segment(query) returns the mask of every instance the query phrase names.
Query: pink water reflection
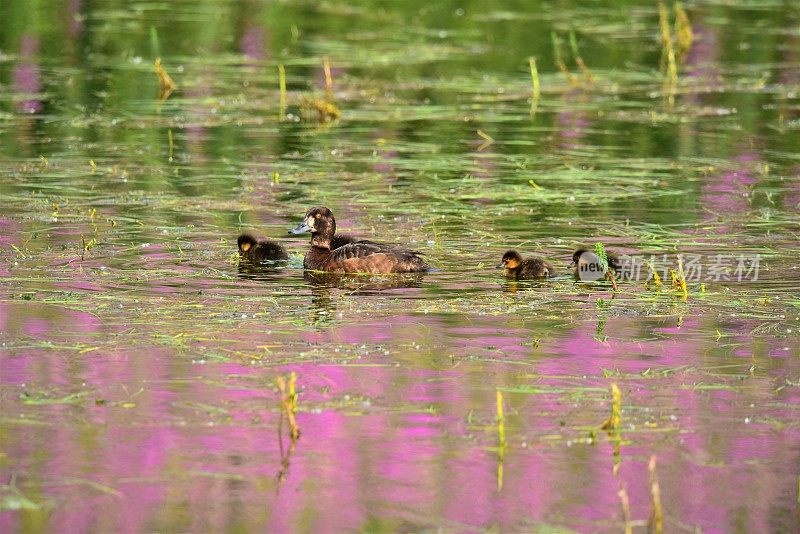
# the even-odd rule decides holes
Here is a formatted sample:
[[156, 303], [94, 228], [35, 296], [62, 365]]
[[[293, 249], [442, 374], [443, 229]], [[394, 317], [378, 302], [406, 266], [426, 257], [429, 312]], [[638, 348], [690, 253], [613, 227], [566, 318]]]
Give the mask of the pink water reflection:
[[39, 73], [39, 68], [36, 57], [39, 49], [39, 42], [38, 38], [32, 35], [25, 35], [21, 38], [20, 47], [20, 57], [21, 61], [15, 66], [13, 73], [13, 80], [12, 84], [15, 92], [20, 93], [28, 97], [20, 101], [17, 105], [19, 111], [23, 113], [36, 113], [42, 111], [43, 107], [42, 101], [31, 97], [41, 91], [41, 83]]
[[[617, 489], [626, 482], [635, 518], [646, 518], [650, 508], [646, 464], [650, 454], [657, 454], [667, 517], [708, 531], [728, 531], [737, 521], [759, 531], [775, 522], [771, 505], [778, 493], [753, 500], [749, 494], [720, 493], [720, 481], [744, 486], [753, 480], [790, 485], [794, 475], [781, 469], [797, 455], [798, 430], [795, 426], [773, 427], [753, 414], [784, 420], [792, 413], [768, 408], [774, 387], [770, 378], [751, 378], [753, 385], [740, 391], [685, 389], [703, 376], [682, 372], [657, 380], [618, 378], [625, 396], [631, 443], [622, 446], [619, 476], [613, 476], [613, 449], [601, 436], [597, 446], [581, 442], [580, 426], [596, 424], [606, 416], [608, 379], [601, 378], [601, 367], [637, 374], [646, 365], [684, 365], [686, 354], [700, 354], [709, 347], [694, 337], [606, 343], [594, 340], [595, 324], [579, 324], [542, 344], [531, 368], [512, 364], [530, 351], [525, 331], [490, 316], [455, 325], [452, 318], [424, 321], [410, 314], [392, 325], [383, 322], [342, 325], [305, 336], [308, 344], [364, 354], [350, 364], [301, 363], [275, 368], [236, 363], [193, 365], [188, 357], [165, 347], [113, 353], [102, 350], [72, 359], [78, 366], [46, 353], [12, 351], [2, 358], [5, 412], [46, 421], [47, 426], [15, 426], [7, 450], [18, 462], [4, 469], [6, 477], [16, 472], [21, 489], [39, 483], [55, 504], [48, 522], [69, 533], [101, 528], [132, 532], [147, 530], [224, 530], [238, 521], [248, 529], [282, 531], [308, 528], [323, 532], [363, 529], [373, 517], [401, 529], [440, 526], [456, 530], [496, 527], [523, 531], [538, 523], [565, 524], [585, 531], [620, 519]], [[302, 411], [297, 415], [303, 434], [288, 459], [288, 469], [281, 461], [274, 375], [291, 370], [298, 372]], [[510, 445], [504, 463], [504, 489], [497, 491], [497, 460], [493, 414], [494, 385], [539, 387], [551, 394], [506, 393]], [[411, 341], [433, 352], [480, 353], [480, 346], [501, 347], [497, 358], [426, 367]], [[86, 399], [72, 404], [24, 404], [16, 395], [24, 384], [27, 391], [54, 384], [53, 398], [87, 389]], [[606, 330], [615, 340], [637, 337], [638, 320], [617, 317], [606, 322]], [[65, 327], [31, 317], [41, 336]], [[237, 337], [242, 344], [262, 344], [264, 334], [240, 332]], [[19, 526], [19, 514], [6, 511], [0, 517], [5, 530]], [[561, 392], [577, 385], [588, 387], [588, 396], [572, 398]], [[735, 433], [712, 422], [719, 419], [747, 426]], [[706, 328], [700, 321], [686, 320], [683, 330]], [[642, 432], [646, 420], [666, 432]], [[737, 509], [747, 501], [748, 515], [736, 520]], [[109, 492], [92, 489], [81, 479], [104, 485]], [[784, 401], [798, 402], [798, 394], [792, 390]], [[4, 332], [15, 322], [5, 313]], [[33, 461], [45, 442], [43, 461]]]

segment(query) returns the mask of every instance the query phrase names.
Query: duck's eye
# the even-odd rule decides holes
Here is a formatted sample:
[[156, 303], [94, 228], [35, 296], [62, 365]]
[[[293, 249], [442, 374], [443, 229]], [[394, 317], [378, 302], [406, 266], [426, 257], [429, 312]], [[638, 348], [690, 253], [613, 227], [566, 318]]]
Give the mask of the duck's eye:
[[322, 214], [319, 213], [315, 214], [315, 218], [318, 219], [322, 218], [321, 217], [321, 215]]

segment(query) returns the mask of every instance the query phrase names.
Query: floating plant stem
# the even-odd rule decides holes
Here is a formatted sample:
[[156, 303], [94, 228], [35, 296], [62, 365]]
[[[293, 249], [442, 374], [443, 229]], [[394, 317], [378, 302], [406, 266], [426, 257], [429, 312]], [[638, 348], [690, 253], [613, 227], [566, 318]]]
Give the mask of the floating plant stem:
[[578, 46], [576, 37], [574, 32], [570, 32], [569, 37], [570, 44], [575, 60], [577, 66], [578, 66], [587, 82], [591, 84], [594, 83], [594, 78], [586, 65], [579, 52]]
[[677, 271], [670, 268], [670, 274], [672, 285], [676, 292], [678, 292], [682, 301], [686, 302], [688, 298], [688, 290], [684, 272], [682, 266], [681, 256], [678, 256], [679, 267]]
[[663, 2], [659, 0], [659, 22], [662, 44], [662, 52], [660, 64], [660, 69], [665, 70], [664, 85], [664, 92], [667, 96], [669, 105], [672, 106], [674, 102], [675, 91], [677, 83], [677, 70], [675, 53], [669, 20], [668, 12]]
[[595, 252], [598, 257], [601, 269], [605, 274], [606, 278], [611, 282], [614, 291], [618, 291], [618, 286], [614, 270], [610, 268], [607, 254], [602, 243], [600, 242], [595, 244]]
[[681, 299], [686, 302], [688, 298], [688, 291], [686, 279], [685, 272], [683, 268], [683, 258], [680, 254], [678, 257], [678, 282], [679, 286], [677, 288], [681, 295]]
[[282, 484], [288, 476], [289, 474], [291, 460], [291, 456], [294, 451], [296, 446], [296, 442], [294, 439], [290, 441], [289, 449], [284, 450], [283, 442], [279, 433], [279, 450], [281, 458], [281, 467], [276, 476], [278, 484], [276, 488], [276, 493], [279, 493]]
[[656, 466], [656, 456], [652, 455], [649, 461], [648, 467], [652, 505], [649, 521], [648, 520], [649, 531], [658, 534], [662, 534], [663, 530], [663, 513], [660, 494], [660, 487], [657, 479]]
[[490, 146], [496, 141], [492, 137], [479, 129], [476, 132], [478, 136], [485, 140], [477, 149], [479, 151], [483, 150], [489, 146]]
[[503, 405], [503, 395], [501, 391], [497, 389], [496, 394], [497, 425], [498, 429], [498, 440], [501, 447], [505, 447], [506, 443], [505, 427], [505, 423]]
[[561, 40], [555, 32], [551, 32], [551, 36], [554, 56], [554, 61], [559, 70], [564, 74], [571, 85], [577, 88], [580, 84], [577, 79], [569, 70], [563, 60], [561, 53]]
[[287, 102], [286, 93], [286, 79], [285, 68], [283, 64], [278, 64], [279, 82], [279, 88], [280, 94], [279, 99], [279, 120], [283, 121], [285, 118]]
[[692, 45], [694, 37], [691, 23], [682, 3], [678, 2], [674, 5], [675, 17], [675, 26], [676, 38], [679, 54], [679, 58], [682, 62], [685, 58]]
[[297, 402], [296, 383], [297, 375], [294, 371], [290, 375], [288, 383], [288, 389], [289, 397], [293, 414], [297, 412]]
[[618, 429], [614, 436], [612, 443], [612, 462], [613, 460], [612, 474], [615, 478], [618, 476], [621, 463], [621, 437]]
[[497, 480], [497, 487], [498, 491], [502, 490], [503, 484], [503, 469], [505, 452], [507, 445], [505, 430], [505, 422], [503, 406], [503, 395], [500, 390], [496, 390], [497, 431], [498, 433], [498, 457]]
[[300, 431], [296, 421], [295, 415], [297, 410], [297, 396], [295, 388], [296, 376], [294, 372], [290, 374], [288, 381], [285, 377], [280, 376], [275, 380], [281, 394], [281, 406], [286, 417], [290, 428], [290, 436], [293, 441], [300, 437]]
[[333, 84], [330, 65], [329, 57], [327, 54], [323, 56], [323, 67], [325, 79], [326, 95], [329, 101], [333, 101]]
[[88, 241], [86, 241], [84, 236], [85, 235], [81, 234], [82, 247], [81, 254], [81, 261], [85, 260], [84, 259], [85, 253], [89, 252], [96, 244], [97, 240], [93, 238]]
[[671, 30], [669, 20], [668, 12], [666, 7], [662, 1], [659, 1], [658, 5], [659, 15], [659, 25], [662, 44], [662, 53], [660, 63], [660, 68], [664, 70], [666, 63], [666, 51], [673, 48]]
[[612, 411], [611, 415], [603, 424], [601, 428], [604, 430], [618, 431], [621, 426], [621, 393], [616, 383], [612, 383], [611, 387], [612, 397]]
[[535, 58], [531, 57], [529, 59], [529, 64], [532, 82], [532, 92], [531, 101], [530, 116], [533, 117], [538, 109], [538, 104], [540, 96], [540, 83], [538, 71]]
[[17, 253], [22, 259], [26, 259], [27, 257], [27, 255], [19, 248], [14, 244], [12, 242], [10, 245]]
[[666, 93], [668, 98], [668, 102], [671, 107], [674, 103], [677, 83], [677, 69], [674, 49], [672, 47], [667, 51], [668, 65], [667, 75], [665, 81]]
[[[279, 450], [281, 458], [281, 467], [276, 476], [277, 482], [276, 493], [279, 493], [282, 484], [289, 475], [291, 457], [296, 447], [296, 438], [291, 439], [289, 445], [288, 449], [284, 449], [282, 434], [282, 427], [283, 415], [281, 415], [278, 428], [278, 438]], [[296, 376], [293, 372], [290, 378], [290, 385], [292, 382], [292, 376]], [[290, 396], [291, 394], [291, 386], [290, 388]]]
[[301, 104], [302, 107], [308, 110], [316, 111], [319, 122], [328, 122], [337, 119], [341, 116], [341, 112], [334, 103], [322, 99], [304, 98]]
[[624, 530], [625, 534], [632, 534], [631, 513], [630, 509], [630, 505], [628, 493], [624, 482], [622, 486], [618, 492], [618, 496], [620, 497], [622, 507], [624, 522]]
[[156, 57], [154, 65], [154, 69], [159, 81], [159, 89], [158, 100], [163, 102], [165, 100], [172, 94], [177, 87], [173, 80], [162, 66], [160, 57]]
[[[606, 322], [607, 318], [606, 318], [605, 314], [598, 313], [598, 319], [595, 331], [594, 339], [602, 343], [606, 343], [608, 340], [608, 336], [604, 332]], [[598, 299], [599, 301], [603, 299]]]
[[609, 266], [607, 254], [605, 251], [604, 245], [600, 242], [595, 244], [595, 252], [598, 257], [601, 269], [604, 272], [609, 270]]
[[[659, 289], [662, 287], [663, 283], [659, 274], [655, 267], [653, 260], [651, 259], [648, 264], [651, 272], [651, 277], [656, 288]], [[646, 286], [649, 282], [649, 278], [646, 284]]]

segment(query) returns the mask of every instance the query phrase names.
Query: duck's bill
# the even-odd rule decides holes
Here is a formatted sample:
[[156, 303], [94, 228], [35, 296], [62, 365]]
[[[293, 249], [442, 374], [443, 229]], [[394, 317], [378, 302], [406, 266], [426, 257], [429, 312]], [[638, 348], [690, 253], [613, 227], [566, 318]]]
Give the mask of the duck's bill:
[[293, 229], [289, 230], [289, 234], [293, 234], [294, 235], [306, 233], [311, 231], [311, 228], [305, 221], [301, 223], [298, 226]]
[[505, 264], [502, 262], [495, 266], [496, 269], [501, 269], [505, 267]]

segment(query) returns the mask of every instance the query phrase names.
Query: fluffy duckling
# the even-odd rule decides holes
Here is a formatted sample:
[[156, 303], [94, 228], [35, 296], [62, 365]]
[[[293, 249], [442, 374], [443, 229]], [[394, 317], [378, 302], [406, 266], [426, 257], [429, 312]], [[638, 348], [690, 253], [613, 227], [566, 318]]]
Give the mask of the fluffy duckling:
[[347, 243], [338, 247], [334, 247], [335, 241], [336, 223], [331, 210], [323, 206], [309, 209], [302, 223], [288, 233], [292, 234], [311, 233], [311, 246], [304, 259], [304, 269], [343, 273], [368, 273], [377, 274], [423, 272], [429, 269], [417, 252], [369, 241], [359, 241]]
[[240, 257], [244, 260], [253, 263], [257, 263], [265, 261], [272, 261], [287, 260], [289, 257], [283, 246], [276, 242], [264, 239], [257, 239], [252, 234], [244, 233], [239, 236], [237, 241]]
[[517, 280], [542, 278], [551, 277], [555, 275], [557, 271], [550, 263], [540, 258], [528, 258], [524, 259], [516, 250], [509, 250], [503, 255], [501, 263], [496, 268], [504, 268], [504, 273], [506, 277]]

